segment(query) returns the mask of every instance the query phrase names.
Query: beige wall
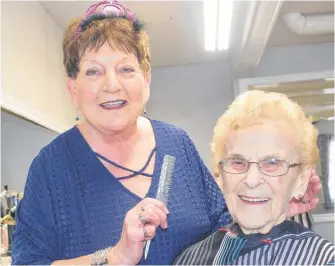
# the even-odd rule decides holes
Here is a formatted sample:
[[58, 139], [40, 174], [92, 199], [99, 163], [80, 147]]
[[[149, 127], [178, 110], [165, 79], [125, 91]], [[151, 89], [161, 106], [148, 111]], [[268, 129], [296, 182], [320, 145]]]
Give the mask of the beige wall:
[[2, 59], [2, 106], [10, 110], [50, 129], [57, 132], [61, 132], [73, 126], [75, 113], [66, 90], [66, 81], [62, 63], [62, 30], [40, 4], [39, 2], [23, 1], [21, 2], [9, 1], [1, 3], [2, 18], [1, 37], [2, 45], [1, 49]]

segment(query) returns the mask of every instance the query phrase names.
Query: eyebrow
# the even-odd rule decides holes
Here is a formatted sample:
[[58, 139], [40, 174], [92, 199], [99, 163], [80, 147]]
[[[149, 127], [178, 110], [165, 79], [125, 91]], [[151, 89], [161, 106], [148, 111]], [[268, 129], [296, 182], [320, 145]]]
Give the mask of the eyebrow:
[[233, 154], [229, 154], [227, 157], [241, 158], [245, 158], [245, 156], [237, 153], [231, 153]]
[[282, 160], [284, 159], [284, 155], [283, 154], [275, 153], [271, 153], [273, 154], [269, 154], [262, 156], [257, 156], [258, 159], [262, 159], [261, 160], [274, 158]]
[[[278, 159], [283, 160], [284, 155], [277, 153], [270, 153], [272, 154], [268, 154], [263, 156], [257, 156], [258, 159], [261, 160], [267, 159], [274, 158]], [[245, 156], [241, 154], [235, 153], [231, 153], [233, 154], [230, 154], [226, 157], [233, 158], [241, 158], [246, 159], [246, 156]]]
[[[88, 61], [100, 64], [106, 60], [103, 59], [98, 59], [100, 60], [85, 58], [83, 58], [83, 61]], [[128, 60], [132, 60], [131, 59], [130, 57], [123, 57], [123, 58], [115, 60], [116, 59], [112, 58], [108, 59], [108, 61], [110, 60], [114, 60], [119, 62], [123, 62]]]
[[84, 62], [95, 63], [101, 65], [103, 65], [101, 63], [93, 59], [83, 59], [82, 62], [83, 64]]

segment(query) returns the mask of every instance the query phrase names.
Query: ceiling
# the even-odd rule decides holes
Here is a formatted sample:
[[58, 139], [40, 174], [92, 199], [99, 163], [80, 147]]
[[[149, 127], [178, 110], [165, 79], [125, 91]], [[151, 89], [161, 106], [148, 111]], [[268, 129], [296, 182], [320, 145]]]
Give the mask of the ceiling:
[[[139, 0], [135, 1], [119, 0], [138, 15], [146, 23], [150, 42], [153, 67], [198, 63], [216, 60], [223, 60], [230, 56], [235, 60], [234, 52], [242, 60], [248, 61], [246, 65], [254, 67], [258, 64], [266, 46], [277, 46], [334, 41], [333, 35], [310, 36], [301, 36], [290, 31], [282, 20], [283, 15], [290, 12], [300, 12], [304, 14], [334, 13], [334, 1], [283, 1], [279, 0], [267, 1], [235, 1], [231, 33], [231, 50], [220, 52], [205, 52], [204, 44], [203, 0], [165, 0], [149, 1]], [[87, 8], [97, 1], [39, 1], [61, 27], [65, 29], [69, 21], [75, 17], [81, 17]], [[255, 18], [248, 22], [249, 13], [254, 13]], [[244, 53], [240, 52], [244, 49]]]
[[310, 15], [325, 14], [334, 13], [334, 1], [284, 1], [278, 18], [268, 41], [268, 46], [273, 46], [294, 45], [311, 43], [330, 42], [334, 42], [334, 34], [327, 34], [307, 36], [297, 34], [291, 31], [287, 26], [283, 19], [283, 16], [288, 13], [294, 12], [298, 12], [306, 15]]
[[[227, 53], [223, 52], [204, 52], [204, 36], [203, 17], [203, 1], [120, 1], [134, 12], [145, 22], [150, 40], [152, 60], [152, 67], [195, 63], [224, 59]], [[62, 28], [65, 29], [71, 19], [82, 16], [90, 5], [97, 2], [87, 1], [41, 1], [41, 3]]]

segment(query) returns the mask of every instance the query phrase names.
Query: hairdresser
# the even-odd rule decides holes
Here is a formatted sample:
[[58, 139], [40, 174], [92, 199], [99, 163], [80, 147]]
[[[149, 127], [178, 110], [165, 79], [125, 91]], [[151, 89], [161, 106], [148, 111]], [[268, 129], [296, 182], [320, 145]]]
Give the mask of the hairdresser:
[[[62, 134], [41, 150], [32, 162], [27, 179], [23, 198], [18, 207], [16, 231], [14, 237], [12, 264], [72, 264], [171, 264], [175, 256], [184, 249], [232, 221], [219, 188], [201, 159], [193, 143], [185, 131], [172, 125], [146, 118], [145, 106], [149, 99], [151, 75], [150, 56], [148, 38], [142, 24], [134, 14], [116, 1], [104, 1], [90, 7], [82, 20], [73, 20], [64, 33], [63, 41], [64, 63], [68, 78], [67, 87], [75, 107], [83, 118], [83, 122]], [[176, 158], [167, 206], [155, 199], [165, 154]], [[320, 189], [319, 178], [313, 175], [309, 184], [309, 193], [305, 199], [312, 201], [307, 204], [291, 204], [292, 215], [310, 210], [315, 207], [317, 200], [316, 195]], [[152, 240], [145, 260], [143, 248], [147, 240]]]

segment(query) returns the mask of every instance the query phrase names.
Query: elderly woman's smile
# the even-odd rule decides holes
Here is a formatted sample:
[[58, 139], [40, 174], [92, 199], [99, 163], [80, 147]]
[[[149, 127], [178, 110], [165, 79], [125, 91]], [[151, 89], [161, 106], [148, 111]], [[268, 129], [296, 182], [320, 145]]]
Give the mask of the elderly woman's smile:
[[270, 199], [271, 198], [265, 197], [252, 197], [241, 195], [239, 195], [239, 196], [244, 203], [253, 205], [257, 205], [267, 203]]
[[229, 210], [233, 217], [238, 222], [245, 233], [252, 233], [259, 232], [266, 233], [275, 225], [280, 223], [285, 220], [291, 198], [294, 196], [298, 188], [301, 172], [299, 167], [291, 168], [289, 164], [296, 164], [300, 162], [299, 153], [299, 148], [294, 145], [295, 139], [286, 128], [285, 124], [278, 124], [270, 122], [241, 129], [231, 132], [225, 145], [226, 155], [221, 162], [221, 169], [223, 181], [223, 192], [225, 196]]

